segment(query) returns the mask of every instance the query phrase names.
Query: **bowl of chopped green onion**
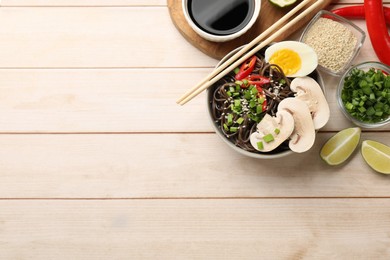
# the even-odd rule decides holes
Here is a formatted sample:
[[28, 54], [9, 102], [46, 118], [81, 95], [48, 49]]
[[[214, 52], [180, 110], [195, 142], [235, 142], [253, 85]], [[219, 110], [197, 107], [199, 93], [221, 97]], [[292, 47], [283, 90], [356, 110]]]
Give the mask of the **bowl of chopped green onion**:
[[356, 125], [365, 128], [373, 128], [383, 126], [390, 122], [390, 67], [380, 62], [364, 62], [350, 68], [342, 77], [339, 84], [337, 92], [337, 100], [343, 114]]

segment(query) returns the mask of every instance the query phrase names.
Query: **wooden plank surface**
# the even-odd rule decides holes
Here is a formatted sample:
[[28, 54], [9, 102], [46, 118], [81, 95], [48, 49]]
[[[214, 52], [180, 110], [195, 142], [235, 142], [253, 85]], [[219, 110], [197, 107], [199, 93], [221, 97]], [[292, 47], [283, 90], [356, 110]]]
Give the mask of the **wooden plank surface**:
[[[145, 6], [152, 5], [166, 5], [166, 0], [54, 0], [56, 1], [50, 0], [2, 0], [1, 6], [130, 6], [141, 5]], [[363, 0], [333, 0], [334, 5], [340, 3], [346, 4], [359, 4], [363, 3]], [[384, 0], [383, 3], [390, 3], [390, 0]]]
[[155, 5], [162, 6], [166, 6], [166, 0], [53, 0], [1, 0], [1, 6], [44, 6], [72, 6], [76, 7], [95, 6], [116, 6], [120, 7], [127, 6], [157, 6]]
[[[204, 94], [183, 107], [175, 105], [176, 98], [211, 71], [218, 61], [207, 57], [184, 40], [171, 23], [165, 0], [2, 0], [0, 10], [0, 118], [0, 259], [292, 259], [390, 259], [390, 211], [389, 177], [372, 172], [357, 151], [345, 165], [330, 168], [318, 156], [321, 145], [336, 131], [351, 126], [342, 116], [335, 104], [334, 95], [338, 79], [324, 75], [332, 113], [330, 122], [319, 135], [311, 152], [287, 157], [282, 160], [257, 160], [241, 156], [232, 151], [213, 133], [206, 116]], [[364, 131], [363, 138], [390, 144], [389, 127], [378, 130]], [[376, 60], [368, 38], [356, 63], [366, 60]], [[363, 3], [362, 0], [342, 0], [334, 3], [343, 4]], [[364, 30], [364, 21], [354, 21]]]
[[[319, 134], [314, 147], [309, 153], [291, 155], [283, 159], [283, 164], [278, 160], [261, 160], [243, 157], [230, 149], [214, 134], [156, 134], [106, 135], [0, 135], [0, 198], [159, 198], [260, 197], [390, 197], [390, 180], [387, 176], [375, 173], [363, 160], [359, 150], [354, 154], [349, 162], [339, 167], [331, 167], [322, 162], [319, 153], [321, 146], [332, 134]], [[371, 139], [390, 144], [390, 137], [388, 133], [363, 133], [362, 140]]]
[[[99, 69], [78, 70], [74, 69], [40, 69], [8, 70], [0, 70], [0, 132], [167, 132], [171, 131], [178, 132], [211, 131], [211, 125], [206, 116], [206, 104], [204, 94], [186, 107], [179, 107], [174, 101], [181, 93], [200, 77], [209, 71], [205, 69], [148, 69], [111, 69], [107, 70]], [[161, 115], [162, 110], [165, 115]]]
[[[0, 133], [30, 133], [96, 132], [100, 133], [109, 132], [117, 133], [123, 132], [213, 132], [206, 106], [205, 92], [184, 106], [178, 106], [174, 100], [211, 70], [206, 68], [202, 69], [181, 68], [177, 69], [135, 69], [26, 69], [0, 69]], [[338, 131], [344, 128], [352, 126], [352, 123], [346, 120], [337, 105], [335, 92], [338, 82], [338, 78], [325, 77], [326, 92], [331, 111], [331, 118], [322, 131]], [[385, 126], [380, 130], [390, 130], [390, 126]]]
[[[171, 23], [166, 7], [124, 7], [120, 8], [114, 7], [103, 8], [99, 7], [79, 8], [68, 7], [46, 8], [12, 7], [1, 7], [0, 12], [0, 24], [9, 25], [0, 27], [0, 67], [45, 67], [59, 67], [64, 68], [85, 67], [89, 68], [104, 67], [136, 67], [140, 68], [151, 67], [198, 67], [215, 65], [215, 60], [203, 55], [184, 40]], [[142, 31], [138, 22], [142, 20], [142, 28], [149, 28]], [[153, 19], [145, 19], [145, 17], [153, 17]]]
[[360, 199], [266, 200], [153, 200], [87, 201], [83, 200], [71, 201], [30, 201], [0, 201], [0, 258], [5, 259], [172, 259], [334, 259], [379, 260], [390, 259], [390, 201], [381, 199]]
[[[0, 27], [0, 68], [118, 68], [129, 67], [133, 68], [188, 67], [194, 68], [201, 67], [213, 68], [218, 61], [208, 57], [185, 41], [173, 26], [165, 7], [124, 7], [120, 8], [112, 7], [93, 7], [85, 8], [63, 7], [52, 8], [2, 7], [0, 11], [0, 23], [10, 25]], [[363, 52], [359, 59], [364, 60], [372, 56], [369, 39], [367, 39], [365, 50], [369, 50], [370, 54]], [[356, 21], [356, 24], [365, 30], [365, 21]], [[141, 30], [137, 24], [141, 21], [147, 30]], [[149, 15], [154, 19], [143, 19]]]

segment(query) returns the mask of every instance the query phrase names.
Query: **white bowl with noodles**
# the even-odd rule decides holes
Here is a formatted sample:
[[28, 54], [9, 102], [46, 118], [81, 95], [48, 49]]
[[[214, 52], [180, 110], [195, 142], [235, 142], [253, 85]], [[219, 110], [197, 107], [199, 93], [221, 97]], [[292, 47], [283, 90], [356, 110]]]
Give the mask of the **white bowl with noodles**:
[[[212, 106], [213, 98], [215, 90], [220, 84], [218, 82], [213, 85], [207, 89], [206, 93], [207, 107], [210, 121], [213, 128], [217, 135], [221, 138], [223, 142], [227, 144], [230, 148], [239, 153], [246, 156], [259, 159], [272, 159], [281, 158], [295, 153], [288, 148], [288, 140], [283, 144], [279, 147], [273, 151], [269, 152], [249, 151], [237, 146], [229, 139], [225, 136], [221, 128], [217, 123], [214, 118], [213, 114], [214, 114]], [[320, 74], [316, 68], [309, 76], [315, 79], [325, 93], [323, 80]], [[240, 46], [226, 55], [217, 65], [217, 67], [232, 56], [244, 46]], [[264, 53], [268, 46], [258, 52], [264, 57]]]

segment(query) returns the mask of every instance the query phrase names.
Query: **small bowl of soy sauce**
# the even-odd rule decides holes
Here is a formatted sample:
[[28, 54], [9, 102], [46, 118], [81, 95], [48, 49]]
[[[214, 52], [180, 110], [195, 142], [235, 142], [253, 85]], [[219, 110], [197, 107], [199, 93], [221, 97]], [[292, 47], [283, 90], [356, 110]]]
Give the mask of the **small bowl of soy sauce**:
[[191, 28], [204, 39], [215, 42], [225, 42], [237, 38], [249, 30], [253, 25], [257, 19], [260, 12], [261, 0], [182, 0], [182, 5], [184, 16]]

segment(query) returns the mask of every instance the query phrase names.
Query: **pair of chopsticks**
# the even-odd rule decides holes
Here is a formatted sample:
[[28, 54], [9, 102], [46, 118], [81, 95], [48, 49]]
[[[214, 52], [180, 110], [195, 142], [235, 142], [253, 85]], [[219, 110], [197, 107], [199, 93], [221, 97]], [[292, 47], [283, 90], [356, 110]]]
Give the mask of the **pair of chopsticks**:
[[[321, 5], [325, 0], [319, 0], [317, 1], [277, 31], [269, 36], [270, 33], [275, 30], [312, 0], [304, 0], [298, 5], [280, 19], [266, 30], [249, 43], [233, 56], [223, 63], [205, 78], [176, 101], [178, 104], [183, 105], [185, 104], [196, 96], [219, 80], [227, 74], [267, 45], [269, 44], [283, 33], [289, 29], [301, 19]], [[268, 38], [263, 39], [268, 36]]]

